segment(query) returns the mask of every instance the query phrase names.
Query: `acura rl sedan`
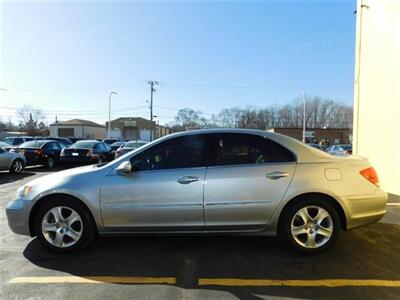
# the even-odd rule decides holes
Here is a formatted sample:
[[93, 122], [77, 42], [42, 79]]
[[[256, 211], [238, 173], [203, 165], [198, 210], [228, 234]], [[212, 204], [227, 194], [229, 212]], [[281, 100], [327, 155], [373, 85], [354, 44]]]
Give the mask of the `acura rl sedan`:
[[387, 194], [379, 187], [377, 174], [366, 159], [352, 156], [333, 156], [286, 136], [258, 130], [215, 129], [177, 133], [163, 137], [124, 155], [110, 163], [82, 167], [59, 172], [35, 180], [21, 187], [6, 209], [9, 226], [15, 233], [34, 236], [46, 247], [57, 252], [67, 252], [80, 249], [90, 244], [97, 235], [126, 234], [210, 234], [241, 233], [267, 235], [278, 235], [290, 248], [307, 253], [318, 253], [332, 246], [342, 231], [377, 222], [385, 213]]

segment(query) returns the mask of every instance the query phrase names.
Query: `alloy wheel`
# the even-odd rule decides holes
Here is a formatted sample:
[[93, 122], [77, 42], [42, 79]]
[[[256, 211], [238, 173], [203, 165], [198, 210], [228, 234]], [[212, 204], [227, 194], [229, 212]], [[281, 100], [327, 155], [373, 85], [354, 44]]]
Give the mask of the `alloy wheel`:
[[319, 206], [314, 205], [312, 206], [307, 206], [303, 207], [296, 212], [293, 217], [291, 223], [291, 233], [295, 241], [301, 246], [305, 248], [309, 248], [313, 249], [321, 247], [328, 242], [332, 235], [334, 229], [332, 217], [327, 210]]
[[69, 207], [63, 206], [52, 207], [44, 216], [41, 225], [42, 233], [47, 242], [56, 247], [61, 248], [65, 248], [70, 247], [77, 243], [80, 239], [82, 235], [83, 231], [83, 225], [81, 217], [75, 210]]
[[13, 165], [13, 169], [14, 173], [19, 173], [21, 172], [23, 168], [23, 164], [20, 160], [16, 160]]

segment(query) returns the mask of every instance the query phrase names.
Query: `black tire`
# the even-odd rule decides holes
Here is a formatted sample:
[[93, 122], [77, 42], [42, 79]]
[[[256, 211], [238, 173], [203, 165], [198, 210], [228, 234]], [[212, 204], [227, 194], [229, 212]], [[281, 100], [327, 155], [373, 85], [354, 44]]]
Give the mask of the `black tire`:
[[[316, 254], [325, 251], [333, 245], [339, 236], [341, 229], [341, 222], [337, 211], [325, 198], [311, 196], [313, 197], [301, 199], [291, 204], [283, 210], [279, 223], [278, 230], [279, 238], [293, 250], [297, 252], [308, 254]], [[331, 220], [327, 219], [323, 222], [329, 222], [330, 226], [332, 226], [332, 233], [328, 240], [320, 246], [316, 248], [310, 248], [300, 244], [302, 241], [297, 242], [291, 231], [292, 221], [299, 210], [308, 206], [308, 210], [311, 214], [313, 207], [318, 207], [322, 208], [329, 213]], [[302, 235], [297, 235], [297, 240], [303, 239], [307, 240], [309, 234], [305, 233]], [[310, 234], [314, 228], [305, 227]], [[324, 239], [325, 237], [317, 235], [319, 236], [316, 238]], [[315, 231], [314, 229], [314, 234], [319, 234]], [[311, 226], [317, 225], [316, 223]]]
[[[92, 242], [97, 235], [97, 230], [94, 222], [90, 213], [86, 207], [77, 200], [69, 198], [50, 198], [40, 206], [34, 218], [34, 224], [35, 232], [39, 241], [43, 246], [52, 251], [58, 253], [66, 253], [73, 252], [86, 247]], [[49, 210], [56, 207], [60, 207], [60, 206], [73, 209], [74, 211], [78, 213], [82, 221], [82, 232], [80, 237], [76, 243], [71, 246], [61, 248], [53, 245], [48, 241], [46, 239], [42, 231], [42, 223], [43, 219]]]
[[52, 168], [56, 167], [55, 166], [55, 160], [53, 156], [48, 156], [46, 160], [46, 167], [51, 169]]
[[[18, 158], [14, 160], [9, 170], [10, 173], [13, 174], [20, 174], [23, 170], [25, 166], [23, 160], [22, 160]], [[21, 163], [22, 167], [21, 169], [17, 168], [17, 164]]]

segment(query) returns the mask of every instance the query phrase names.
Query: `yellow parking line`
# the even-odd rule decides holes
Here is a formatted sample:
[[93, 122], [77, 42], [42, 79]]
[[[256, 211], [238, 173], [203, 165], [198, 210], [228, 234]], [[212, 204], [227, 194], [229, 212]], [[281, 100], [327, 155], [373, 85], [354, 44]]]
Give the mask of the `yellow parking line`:
[[113, 276], [86, 276], [82, 277], [76, 276], [43, 276], [41, 277], [17, 277], [9, 281], [9, 283], [31, 283], [35, 284], [62, 283], [82, 283], [99, 284], [103, 283], [126, 284], [176, 284], [176, 277], [145, 277]]
[[335, 287], [358, 286], [364, 286], [369, 287], [373, 286], [378, 287], [400, 287], [400, 280], [388, 280], [366, 279], [330, 279], [308, 280], [284, 280], [262, 279], [247, 279], [225, 278], [201, 278], [197, 281], [199, 286], [211, 285], [222, 286], [249, 286], [262, 287], [275, 286], [298, 287]]

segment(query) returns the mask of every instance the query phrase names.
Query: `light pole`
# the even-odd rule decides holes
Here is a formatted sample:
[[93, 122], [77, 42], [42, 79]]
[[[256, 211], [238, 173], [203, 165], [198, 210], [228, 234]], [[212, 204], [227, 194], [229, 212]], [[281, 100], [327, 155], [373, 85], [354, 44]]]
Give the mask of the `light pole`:
[[302, 140], [304, 144], [305, 142], [305, 137], [306, 121], [306, 97], [304, 92], [303, 91], [299, 93], [303, 96], [303, 127]]
[[108, 138], [111, 138], [111, 96], [114, 94], [118, 94], [115, 92], [111, 91], [109, 95], [109, 115], [108, 130]]

